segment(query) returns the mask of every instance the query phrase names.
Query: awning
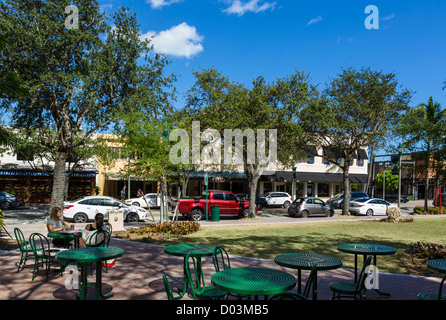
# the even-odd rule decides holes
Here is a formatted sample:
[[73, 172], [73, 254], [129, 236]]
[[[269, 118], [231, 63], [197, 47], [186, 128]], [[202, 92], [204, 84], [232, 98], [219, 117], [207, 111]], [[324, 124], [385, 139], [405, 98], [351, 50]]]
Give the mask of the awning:
[[326, 158], [335, 159], [341, 158], [340, 157], [333, 148], [327, 147], [323, 147], [323, 153]]
[[[330, 183], [343, 183], [343, 173], [332, 173], [300, 172], [296, 172], [296, 182], [307, 182]], [[272, 175], [266, 176], [262, 176], [260, 180], [263, 181], [271, 181], [292, 182], [293, 178], [293, 171], [278, 171]], [[351, 183], [367, 183], [368, 174], [355, 174], [349, 173], [349, 179]]]
[[358, 152], [358, 156], [359, 158], [364, 160], [368, 160], [368, 156], [366, 150], [362, 149], [359, 149]]
[[190, 178], [204, 178], [207, 173], [208, 178], [219, 178], [221, 177], [227, 179], [247, 179], [248, 177], [246, 173], [242, 172], [228, 171], [214, 172], [208, 171], [210, 172], [202, 171], [194, 171], [190, 173]]

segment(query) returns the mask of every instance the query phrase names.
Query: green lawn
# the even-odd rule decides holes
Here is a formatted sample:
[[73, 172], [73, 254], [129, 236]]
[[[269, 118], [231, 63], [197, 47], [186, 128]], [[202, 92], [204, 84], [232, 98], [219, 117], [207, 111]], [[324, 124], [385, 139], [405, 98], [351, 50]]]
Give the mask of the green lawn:
[[419, 241], [425, 242], [444, 243], [446, 231], [446, 218], [431, 218], [429, 219], [416, 219], [412, 222], [398, 223], [390, 223], [366, 221], [323, 222], [291, 224], [239, 226], [217, 227], [202, 227], [199, 232], [179, 238], [168, 239], [159, 244], [168, 245], [183, 243], [200, 243], [224, 246], [230, 254], [244, 256], [269, 259], [273, 259], [278, 254], [294, 252], [304, 252], [326, 254], [338, 257], [343, 261], [343, 267], [354, 268], [354, 255], [344, 253], [337, 251], [337, 245], [345, 243], [372, 243], [386, 245], [396, 248], [397, 252], [393, 255], [378, 257], [378, 266], [381, 272], [402, 273], [408, 273], [406, 266], [407, 259], [405, 254], [410, 244]]

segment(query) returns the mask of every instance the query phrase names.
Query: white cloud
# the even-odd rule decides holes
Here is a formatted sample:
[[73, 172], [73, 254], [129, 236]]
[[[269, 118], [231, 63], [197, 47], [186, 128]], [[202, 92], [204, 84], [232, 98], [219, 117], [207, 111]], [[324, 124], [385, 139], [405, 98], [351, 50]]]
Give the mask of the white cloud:
[[149, 31], [141, 36], [142, 40], [146, 39], [150, 40], [155, 52], [178, 57], [186, 57], [188, 59], [204, 50], [202, 44], [204, 37], [198, 34], [195, 27], [191, 26], [184, 22], [167, 30], [158, 32], [154, 31]]
[[306, 26], [311, 26], [309, 25], [315, 24], [323, 20], [322, 17], [323, 16], [319, 16], [316, 18], [312, 19], [308, 22]]
[[146, 3], [150, 4], [153, 9], [160, 9], [165, 6], [169, 6], [175, 3], [178, 3], [184, 1], [182, 0], [146, 0]]
[[243, 2], [239, 0], [228, 0], [230, 1], [225, 1], [231, 5], [228, 8], [222, 11], [231, 14], [235, 14], [241, 16], [248, 12], [252, 12], [257, 13], [262, 12], [268, 10], [274, 10], [276, 2], [269, 2], [258, 0], [250, 0], [247, 2]]

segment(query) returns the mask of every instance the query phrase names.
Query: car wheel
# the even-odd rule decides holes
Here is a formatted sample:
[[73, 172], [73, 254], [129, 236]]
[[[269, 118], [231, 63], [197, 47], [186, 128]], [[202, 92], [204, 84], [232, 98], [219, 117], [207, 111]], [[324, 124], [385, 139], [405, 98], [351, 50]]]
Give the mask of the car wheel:
[[307, 210], [303, 210], [301, 213], [301, 218], [307, 218], [309, 214]]
[[286, 210], [290, 205], [290, 202], [288, 201], [286, 201], [283, 205], [283, 206]]
[[139, 208], [140, 204], [137, 202], [133, 202], [132, 205], [134, 206], [138, 206]]
[[249, 209], [247, 208], [243, 210], [241, 216], [241, 218], [248, 218], [249, 216]]
[[367, 217], [368, 216], [372, 216], [373, 214], [373, 210], [372, 209], [368, 209], [366, 212]]
[[291, 210], [288, 210], [288, 212], [289, 216], [294, 217], [296, 216], [295, 212]]
[[139, 217], [137, 213], [131, 212], [133, 213], [129, 213], [126, 218], [126, 222], [137, 222], [139, 221]]
[[84, 213], [78, 213], [73, 217], [73, 221], [76, 223], [87, 223], [88, 221], [88, 216]]
[[190, 217], [192, 221], [200, 221], [202, 218], [203, 212], [199, 209], [193, 209], [190, 214]]
[[256, 204], [258, 210], [262, 210], [263, 208], [263, 204], [261, 203], [256, 203]]
[[1, 210], [10, 210], [12, 207], [11, 203], [10, 203], [6, 201], [7, 202], [3, 202], [0, 207], [1, 207]]
[[334, 213], [334, 211], [330, 210], [328, 214], [327, 213], [327, 217], [333, 217]]

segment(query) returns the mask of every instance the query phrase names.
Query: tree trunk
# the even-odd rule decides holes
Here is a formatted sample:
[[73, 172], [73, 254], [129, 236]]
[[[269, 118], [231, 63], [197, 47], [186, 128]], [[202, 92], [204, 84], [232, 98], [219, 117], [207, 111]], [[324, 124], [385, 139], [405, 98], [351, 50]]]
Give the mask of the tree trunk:
[[344, 199], [342, 209], [342, 215], [350, 215], [349, 211], [350, 191], [349, 169], [349, 161], [345, 160], [345, 163], [343, 169], [343, 174], [344, 194]]
[[249, 217], [255, 217], [256, 215], [256, 203], [255, 205], [256, 194], [258, 182], [260, 175], [255, 175], [251, 174], [249, 181], [248, 179], [249, 191]]
[[64, 196], [66, 180], [66, 171], [65, 166], [67, 158], [67, 153], [62, 151], [55, 151], [55, 160], [53, 178], [53, 184], [51, 198], [50, 208], [56, 207], [63, 208]]

